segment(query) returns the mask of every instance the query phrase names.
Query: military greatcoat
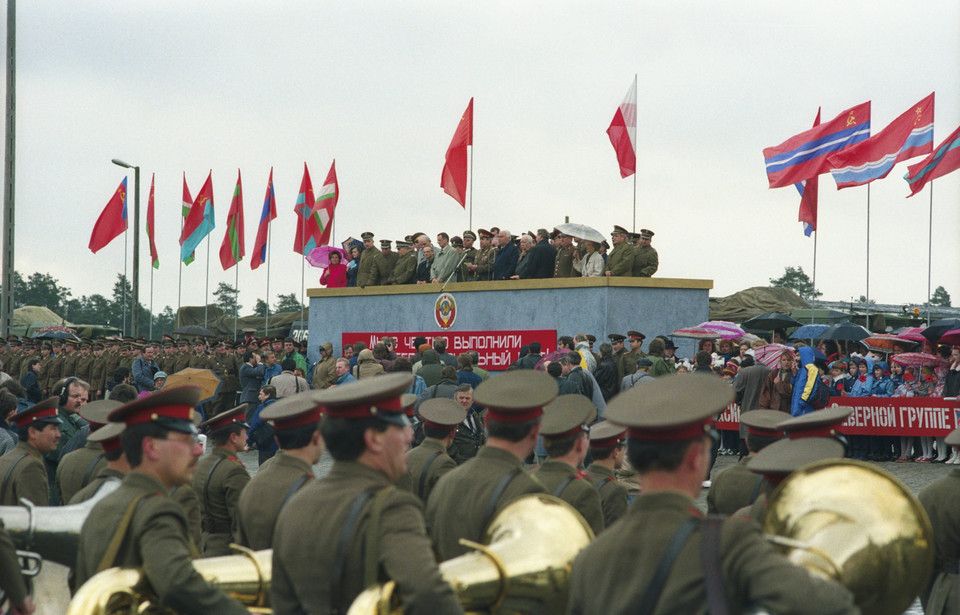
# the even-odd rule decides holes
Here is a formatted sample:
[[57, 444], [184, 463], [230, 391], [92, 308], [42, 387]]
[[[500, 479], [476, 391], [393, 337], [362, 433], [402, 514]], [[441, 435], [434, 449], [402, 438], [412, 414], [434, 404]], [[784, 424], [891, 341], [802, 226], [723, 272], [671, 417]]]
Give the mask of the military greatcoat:
[[98, 442], [88, 442], [82, 447], [70, 452], [63, 457], [57, 467], [55, 478], [61, 504], [70, 501], [75, 494], [83, 488], [105, 468], [107, 463], [102, 445]]
[[711, 484], [707, 495], [708, 513], [715, 514], [731, 515], [742, 508], [751, 505], [763, 491], [763, 476], [750, 471], [748, 467], [751, 458], [747, 455], [740, 462], [717, 473]]
[[617, 481], [614, 471], [607, 467], [593, 462], [587, 469], [587, 473], [594, 486], [600, 494], [605, 528], [608, 528], [627, 513], [629, 501], [627, 489]]
[[958, 587], [958, 562], [960, 562], [960, 508], [956, 505], [960, 490], [960, 469], [953, 469], [948, 475], [938, 479], [923, 489], [918, 498], [929, 516], [934, 535], [935, 557], [934, 573], [929, 586], [921, 596], [926, 615], [937, 615], [960, 612], [960, 587]]
[[0, 477], [6, 477], [0, 487], [0, 505], [11, 506], [20, 506], [19, 499], [24, 497], [38, 506], [48, 506], [50, 493], [47, 471], [41, 453], [26, 441], [19, 441], [15, 448], [0, 457]]
[[299, 490], [307, 485], [314, 478], [311, 466], [301, 459], [280, 451], [271, 459], [271, 463], [260, 466], [256, 475], [244, 488], [240, 496], [238, 510], [239, 519], [238, 523], [237, 542], [254, 550], [268, 549], [272, 547], [276, 522], [282, 509]]
[[444, 448], [441, 441], [431, 438], [425, 438], [421, 444], [407, 453], [408, 473], [396, 482], [397, 486], [415, 494], [425, 503], [436, 482], [445, 474], [458, 466]]
[[596, 536], [604, 529], [604, 520], [600, 495], [591, 482], [570, 464], [555, 460], [547, 460], [531, 474], [541, 483], [548, 493], [565, 501], [575, 508], [584, 518], [590, 526]]
[[238, 529], [238, 505], [241, 492], [250, 480], [250, 476], [238, 458], [225, 449], [214, 447], [211, 452], [198, 461], [191, 484], [193, 489], [199, 497], [202, 516], [203, 550], [204, 557], [209, 557], [232, 554], [229, 545], [233, 541]]

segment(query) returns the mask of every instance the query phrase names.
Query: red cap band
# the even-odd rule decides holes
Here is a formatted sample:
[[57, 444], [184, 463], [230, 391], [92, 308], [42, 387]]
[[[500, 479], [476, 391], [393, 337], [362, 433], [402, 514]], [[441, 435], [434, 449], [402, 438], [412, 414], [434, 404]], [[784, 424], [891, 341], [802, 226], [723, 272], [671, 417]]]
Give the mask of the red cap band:
[[834, 426], [826, 426], [817, 428], [787, 431], [788, 439], [800, 439], [818, 437], [830, 438], [836, 435], [837, 432]]
[[707, 418], [704, 421], [685, 425], [681, 427], [672, 429], [654, 429], [634, 427], [628, 428], [629, 437], [634, 440], [643, 441], [672, 442], [695, 439], [709, 433], [709, 429], [713, 422], [713, 418]]
[[32, 411], [28, 410], [21, 412], [15, 413], [11, 419], [19, 428], [35, 422], [48, 420], [58, 416], [58, 410], [56, 406], [48, 407]]
[[583, 431], [583, 425], [577, 425], [577, 426], [567, 431], [555, 434], [542, 434], [544, 437], [556, 440], [562, 439]]
[[608, 438], [591, 440], [589, 446], [592, 448], [610, 448], [618, 446], [623, 440], [625, 434], [621, 434]]
[[274, 419], [272, 422], [276, 430], [281, 431], [290, 430], [304, 426], [314, 424], [320, 421], [323, 415], [323, 409], [318, 407], [308, 411], [297, 415], [288, 419]]
[[443, 425], [424, 419], [424, 423], [425, 427], [426, 427], [440, 431], [446, 431], [452, 434], [456, 432], [457, 425]]
[[543, 412], [542, 408], [538, 407], [519, 412], [501, 412], [495, 408], [488, 408], [487, 413], [487, 419], [503, 423], [521, 423], [534, 420], [542, 416]]
[[183, 420], [192, 422], [192, 415], [193, 407], [185, 405], [171, 405], [169, 406], [160, 406], [145, 408], [137, 412], [128, 414], [122, 419], [128, 426], [146, 423], [155, 421], [161, 417]]
[[748, 426], [747, 429], [748, 434], [764, 437], [773, 437], [775, 438], [783, 436], [783, 431], [772, 429], [765, 429], [760, 427]]
[[121, 449], [122, 445], [120, 436], [101, 441], [101, 444], [105, 452], [112, 452]]
[[326, 407], [326, 415], [335, 418], [358, 419], [366, 418], [376, 416], [379, 412], [396, 413], [402, 413], [404, 410], [401, 398], [400, 396], [379, 400], [375, 403], [365, 403], [361, 405], [344, 406]]

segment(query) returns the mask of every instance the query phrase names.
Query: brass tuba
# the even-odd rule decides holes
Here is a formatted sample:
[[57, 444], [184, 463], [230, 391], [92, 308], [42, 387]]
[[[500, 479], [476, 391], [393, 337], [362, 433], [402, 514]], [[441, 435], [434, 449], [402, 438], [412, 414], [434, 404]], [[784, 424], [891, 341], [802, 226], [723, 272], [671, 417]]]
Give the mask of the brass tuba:
[[[94, 575], [79, 588], [70, 602], [66, 615], [177, 615], [173, 611], [157, 603], [156, 597], [144, 578], [141, 570], [132, 568], [110, 568]], [[272, 576], [272, 550], [253, 551], [238, 545], [230, 545], [240, 554], [194, 560], [193, 565], [203, 578], [246, 606], [251, 613], [271, 613], [269, 606], [270, 585]]]
[[[590, 527], [575, 509], [558, 498], [540, 493], [519, 497], [499, 511], [490, 524], [483, 538], [485, 545], [464, 540], [460, 542], [477, 550], [439, 564], [444, 579], [451, 584], [466, 612], [476, 611], [533, 614], [551, 614], [564, 612], [568, 598], [570, 570], [575, 556], [594, 538]], [[384, 615], [402, 612], [393, 595], [394, 583], [369, 588], [356, 597], [347, 615]]]
[[872, 465], [852, 460], [827, 460], [808, 465], [792, 474], [778, 486], [771, 496], [763, 522], [763, 530], [771, 541], [780, 546], [792, 562], [806, 568], [811, 574], [839, 582], [852, 592], [863, 613], [873, 615], [894, 615], [902, 613], [924, 589], [931, 573], [934, 555], [931, 525], [920, 503], [896, 477]]

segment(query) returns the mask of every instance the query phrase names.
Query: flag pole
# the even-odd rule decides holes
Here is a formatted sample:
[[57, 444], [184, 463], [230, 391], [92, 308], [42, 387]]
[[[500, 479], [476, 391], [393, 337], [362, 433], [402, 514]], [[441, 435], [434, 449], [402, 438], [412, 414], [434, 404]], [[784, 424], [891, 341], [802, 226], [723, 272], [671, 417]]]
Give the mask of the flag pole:
[[472, 143], [472, 137], [471, 139], [471, 144], [469, 148], [470, 165], [469, 176], [469, 199], [468, 222], [468, 228], [472, 230], [473, 229], [472, 222], [472, 206], [473, 202], [472, 191], [473, 169], [474, 147]]
[[303, 253], [305, 246], [305, 240], [306, 226], [309, 219], [306, 215], [313, 208], [307, 205], [305, 199], [304, 204], [304, 208], [300, 215], [303, 217], [301, 232], [301, 286], [300, 309], [300, 319], [301, 327], [303, 322], [303, 306], [305, 286], [305, 256]]
[[208, 324], [208, 308], [209, 286], [209, 275], [210, 253], [210, 233], [206, 236], [207, 246], [206, 273], [204, 308], [204, 328], [206, 328]]
[[931, 180], [930, 185], [929, 214], [928, 245], [928, 282], [927, 305], [927, 326], [930, 326], [931, 322], [931, 290], [932, 268], [932, 226], [933, 204], [933, 183]]
[[[818, 234], [817, 230], [813, 230], [813, 236], [814, 240], [813, 245], [813, 265], [811, 298], [815, 298], [816, 292], [816, 274], [817, 252], [817, 238]], [[812, 308], [810, 313], [812, 325], [814, 321], [814, 311]]]
[[[633, 184], [633, 222], [632, 231], [636, 234], [636, 211], [637, 189], [637, 184], [638, 164], [636, 164], [636, 156], [638, 149], [635, 142], [633, 145], [635, 154], [635, 167], [633, 175], [634, 179]], [[635, 72], [634, 93], [634, 101], [637, 101], [637, 82], [638, 76]], [[636, 111], [635, 115], [639, 115]], [[636, 122], [635, 118], [634, 122]]]
[[237, 338], [238, 315], [239, 309], [238, 303], [239, 289], [239, 262], [234, 265], [235, 269], [235, 285], [234, 312], [234, 323], [233, 338], [235, 342]]
[[269, 301], [270, 271], [270, 265], [271, 261], [270, 257], [272, 242], [272, 227], [268, 227], [267, 250], [267, 268], [266, 291], [266, 297], [265, 324], [264, 335], [265, 337], [269, 336], [269, 314], [270, 310]]
[[870, 295], [869, 291], [870, 273], [870, 185], [868, 182], [867, 187], [867, 205], [866, 228], [866, 292], [865, 299], [866, 321], [866, 328], [870, 331], [870, 310], [869, 305]]
[[[181, 301], [182, 283], [182, 277], [183, 261], [182, 256], [178, 256], [178, 298], [177, 303], [178, 303], [176, 324], [176, 328], [180, 328]], [[181, 238], [184, 222], [184, 218], [181, 213], [180, 220], [181, 218]]]
[[128, 240], [128, 229], [124, 229], [124, 274], [122, 288], [122, 325], [123, 335], [127, 334], [126, 324], [127, 320], [126, 316], [127, 310], [127, 297], [126, 293], [127, 281], [127, 262]]
[[153, 308], [154, 310], [153, 301], [153, 267], [151, 261], [150, 272], [150, 302], [148, 334], [148, 339], [153, 339], [152, 330], [154, 317]]

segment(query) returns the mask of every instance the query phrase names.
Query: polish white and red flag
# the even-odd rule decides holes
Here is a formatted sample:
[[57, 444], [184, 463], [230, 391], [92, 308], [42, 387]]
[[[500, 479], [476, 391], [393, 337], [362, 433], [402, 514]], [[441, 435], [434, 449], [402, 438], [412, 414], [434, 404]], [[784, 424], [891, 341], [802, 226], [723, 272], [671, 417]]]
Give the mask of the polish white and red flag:
[[616, 153], [622, 178], [626, 178], [636, 172], [637, 82], [636, 76], [624, 99], [615, 113], [607, 132]]

